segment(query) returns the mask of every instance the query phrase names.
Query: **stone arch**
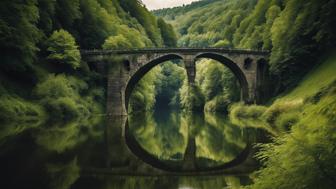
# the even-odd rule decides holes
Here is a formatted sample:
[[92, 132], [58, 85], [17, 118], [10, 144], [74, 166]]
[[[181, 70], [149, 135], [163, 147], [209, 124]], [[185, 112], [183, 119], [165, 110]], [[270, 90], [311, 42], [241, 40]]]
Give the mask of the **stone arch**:
[[241, 97], [245, 102], [249, 100], [249, 91], [248, 82], [244, 73], [238, 65], [230, 59], [220, 54], [214, 53], [201, 53], [196, 56], [195, 59], [204, 58], [212, 59], [217, 61], [223, 64], [231, 70], [234, 74], [238, 80], [241, 88]]
[[144, 66], [140, 67], [131, 77], [128, 81], [126, 85], [125, 92], [125, 106], [127, 112], [128, 110], [128, 108], [130, 96], [135, 86], [145, 74], [149, 72], [152, 68], [162, 63], [170, 60], [179, 59], [183, 60], [183, 57], [177, 54], [168, 54], [164, 55], [149, 61], [149, 62], [144, 64]]

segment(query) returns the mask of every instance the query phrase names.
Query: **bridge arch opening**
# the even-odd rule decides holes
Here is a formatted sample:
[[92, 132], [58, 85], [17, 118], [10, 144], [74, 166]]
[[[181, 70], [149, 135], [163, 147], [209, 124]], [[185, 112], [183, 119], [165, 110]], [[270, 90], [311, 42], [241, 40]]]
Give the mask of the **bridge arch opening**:
[[[145, 162], [157, 168], [170, 171], [186, 171], [180, 165], [167, 161], [163, 161], [154, 156], [148, 151], [140, 145], [135, 137], [131, 134], [129, 130], [128, 121], [126, 121], [125, 132], [126, 143], [128, 147], [137, 157], [141, 159]], [[178, 54], [168, 54], [155, 59], [148, 62], [138, 69], [137, 71], [133, 72], [131, 78], [129, 79], [123, 92], [125, 92], [125, 107], [128, 111], [129, 103], [132, 92], [139, 81], [152, 69], [156, 66], [160, 64], [170, 60], [183, 59], [183, 57]], [[238, 81], [240, 85], [242, 96], [244, 100], [248, 99], [248, 83], [246, 79], [244, 72], [243, 74], [244, 68], [242, 64], [241, 68], [234, 62], [230, 59], [220, 54], [212, 53], [203, 53], [197, 55], [193, 60], [204, 58], [211, 59], [223, 64], [225, 66], [234, 74]], [[241, 154], [231, 161], [221, 166], [217, 167], [202, 169], [202, 171], [209, 171], [226, 168], [234, 165], [236, 161], [242, 157], [246, 156], [249, 147], [246, 147]], [[127, 61], [123, 64], [127, 69]]]
[[125, 107], [127, 112], [128, 110], [128, 108], [131, 95], [136, 85], [151, 69], [158, 65], [167, 61], [176, 60], [182, 60], [183, 58], [183, 57], [177, 54], [167, 54], [153, 60], [147, 63], [142, 67], [134, 73], [128, 82], [125, 89]]
[[248, 86], [248, 82], [245, 76], [245, 75], [241, 69], [235, 62], [228, 58], [220, 54], [214, 53], [201, 53], [203, 54], [199, 54], [195, 57], [195, 61], [196, 60], [204, 58], [215, 60], [223, 64], [228, 68], [231, 70], [231, 71], [235, 76], [237, 78], [240, 85], [241, 91], [241, 100], [247, 102], [249, 98]]

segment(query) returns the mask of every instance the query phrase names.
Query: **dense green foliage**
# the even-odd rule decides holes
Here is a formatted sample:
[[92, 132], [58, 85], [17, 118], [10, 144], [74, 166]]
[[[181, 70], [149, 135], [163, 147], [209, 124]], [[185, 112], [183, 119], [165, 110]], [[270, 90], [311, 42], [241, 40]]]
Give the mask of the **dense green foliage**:
[[183, 82], [186, 78], [186, 75], [185, 70], [180, 64], [176, 64], [172, 62], [167, 62], [163, 64], [162, 63], [160, 75], [159, 74], [155, 81], [156, 91], [156, 105], [169, 105], [175, 107], [179, 107], [180, 103], [180, 95], [179, 91], [182, 86]]
[[188, 80], [185, 80], [181, 89], [180, 90], [180, 102], [182, 109], [189, 111], [202, 112], [204, 107], [205, 101], [205, 100], [200, 88], [197, 86], [190, 85], [187, 81]]
[[[229, 0], [195, 2], [191, 5], [176, 8], [160, 10], [153, 12], [172, 24], [181, 35], [177, 45], [200, 47], [207, 46], [271, 50], [270, 63], [271, 73], [274, 78], [272, 81], [274, 94], [278, 95], [282, 91], [292, 89], [289, 93], [279, 97], [268, 106], [236, 104], [230, 108], [230, 119], [237, 126], [245, 127], [264, 128], [274, 137], [274, 141], [268, 144], [261, 145], [261, 151], [257, 154], [263, 165], [253, 176], [254, 183], [246, 188], [264, 189], [273, 188], [333, 188], [335, 184], [335, 136], [335, 72], [335, 57], [327, 61], [320, 61], [324, 54], [332, 53], [335, 46], [336, 15], [336, 2], [329, 0], [314, 0], [310, 1], [296, 0], [287, 1], [283, 0], [261, 0], [257, 1], [243, 0], [239, 1]], [[221, 104], [214, 100], [222, 95], [218, 95], [207, 104], [213, 105]], [[314, 70], [303, 79], [301, 78], [314, 67]], [[216, 76], [212, 75], [212, 79], [216, 80]], [[212, 90], [207, 90], [209, 95]]]
[[238, 84], [237, 86], [237, 81], [233, 73], [226, 67], [220, 63], [215, 61], [203, 60], [197, 64], [197, 70], [196, 83], [201, 89], [203, 95], [204, 95], [206, 103], [204, 109], [209, 112], [227, 112], [228, 106], [232, 103], [240, 100], [240, 90]]
[[[135, 87], [130, 100], [130, 112], [152, 110], [155, 105], [166, 104], [178, 106], [187, 111], [221, 112], [230, 111], [230, 118], [234, 125], [227, 125], [225, 120], [206, 115], [204, 120], [187, 115], [178, 121], [175, 115], [171, 119], [181, 124], [181, 128], [177, 126], [156, 128], [156, 124], [152, 117], [143, 116], [138, 120], [131, 117], [130, 121], [136, 122], [134, 131], [147, 149], [152, 148], [155, 155], [167, 158], [180, 159], [187, 141], [186, 136], [190, 134], [196, 136], [199, 157], [209, 158], [222, 162], [232, 160], [245, 145], [242, 139], [244, 135], [239, 127], [265, 128], [273, 138], [272, 143], [260, 145], [261, 150], [257, 155], [263, 166], [253, 176], [253, 183], [246, 188], [266, 189], [271, 188], [324, 188], [331, 189], [335, 185], [336, 139], [335, 135], [336, 113], [336, 57], [326, 61], [317, 61], [336, 46], [336, 0], [205, 0], [181, 7], [154, 11], [161, 18], [157, 18], [136, 0], [0, 0], [0, 140], [21, 133], [29, 128], [34, 128], [35, 132], [26, 138], [32, 137], [43, 150], [36, 150], [37, 156], [41, 156], [41, 151], [60, 154], [84, 142], [95, 133], [93, 126], [97, 116], [103, 113], [104, 93], [102, 76], [94, 71], [95, 66], [81, 60], [79, 49], [121, 49], [152, 47], [173, 47], [177, 46], [200, 47], [217, 47], [271, 50], [270, 63], [274, 94], [293, 88], [289, 93], [280, 96], [268, 105], [245, 105], [240, 103], [231, 106], [240, 96], [237, 81], [229, 69], [212, 60], [202, 60], [197, 63], [196, 81], [193, 85], [188, 83], [183, 66], [176, 62], [166, 63], [153, 69]], [[58, 164], [47, 164], [46, 169], [51, 181], [49, 188], [69, 188], [78, 178], [80, 173], [77, 158], [73, 157], [69, 162]], [[112, 57], [108, 67], [111, 74], [120, 71], [118, 57]], [[224, 148], [233, 149], [236, 153], [222, 154]], [[163, 134], [170, 129], [174, 134], [169, 136]], [[161, 148], [168, 148], [168, 153], [160, 153]], [[49, 118], [48, 126], [39, 126]], [[196, 126], [188, 132], [186, 128], [190, 125]], [[316, 69], [302, 79], [312, 68]], [[232, 135], [239, 140], [231, 140]], [[173, 142], [168, 143], [170, 136]]]
[[58, 63], [66, 64], [72, 68], [72, 69], [76, 69], [80, 67], [80, 63], [81, 59], [79, 50], [74, 39], [71, 34], [64, 30], [60, 30], [58, 31], [54, 31], [53, 33], [48, 40], [48, 47], [47, 49], [50, 54], [47, 58]]
[[156, 99], [155, 97], [157, 93], [157, 89], [155, 83], [157, 77], [159, 76], [161, 68], [160, 67], [156, 67], [144, 76], [141, 80], [135, 87], [131, 95], [130, 103], [129, 104], [130, 109], [129, 110], [130, 112], [143, 111], [151, 111], [155, 105]]
[[[37, 43], [41, 40], [42, 36], [41, 32], [36, 26], [39, 20], [39, 12], [36, 0], [30, 0], [23, 3], [20, 1], [5, 0], [0, 2], [0, 32], [1, 36], [0, 40], [1, 48], [1, 54], [2, 60], [1, 65], [1, 69], [9, 70], [14, 71], [20, 71], [24, 70], [29, 69], [30, 64], [32, 64], [35, 58], [35, 54], [38, 50]], [[15, 16], [12, 14], [16, 14]]]
[[300, 78], [316, 64], [319, 55], [330, 48], [335, 47], [335, 36], [336, 28], [335, 26], [336, 2], [331, 0], [314, 0], [310, 1], [296, 0], [289, 1], [281, 0], [262, 0], [258, 1], [244, 0], [208, 0], [198, 2], [182, 7], [154, 11], [155, 14], [172, 23], [181, 36], [178, 42], [179, 46], [191, 46], [195, 47], [216, 46], [251, 49], [258, 49], [271, 50], [270, 63], [272, 73], [279, 78], [280, 89], [285, 89], [294, 86]]
[[153, 15], [144, 7], [136, 0], [122, 0], [124, 1], [120, 1], [120, 5], [126, 10], [128, 11], [130, 15], [137, 19], [139, 23], [143, 26], [145, 30], [147, 35], [154, 45], [158, 46], [162, 45], [162, 39], [155, 16]]
[[176, 47], [177, 45], [177, 38], [175, 32], [173, 28], [170, 24], [168, 24], [161, 18], [159, 18], [157, 22], [158, 22], [158, 26], [160, 29], [164, 44], [167, 47]]
[[[121, 1], [117, 0], [76, 0], [72, 1], [60, 0], [33, 0], [23, 1], [19, 0], [11, 1], [4, 0], [0, 4], [0, 46], [1, 50], [0, 55], [2, 61], [0, 65], [1, 76], [0, 81], [1, 99], [1, 114], [7, 114], [0, 119], [9, 119], [9, 115], [16, 116], [26, 114], [39, 116], [45, 114], [37, 112], [47, 111], [51, 118], [68, 120], [101, 112], [98, 108], [98, 103], [102, 103], [105, 95], [102, 86], [97, 88], [101, 77], [90, 68], [94, 67], [81, 60], [79, 49], [90, 49], [103, 47], [104, 49], [137, 48], [166, 45], [173, 46], [177, 43], [173, 28], [162, 20], [158, 20], [144, 7], [136, 0]], [[154, 81], [150, 79], [144, 79], [136, 89], [136, 93], [141, 93], [144, 97], [155, 92], [149, 87]], [[139, 107], [143, 106], [148, 101], [138, 101]], [[38, 102], [42, 107], [36, 105], [28, 106], [29, 102], [34, 104]]]
[[[273, 143], [260, 145], [262, 149], [257, 156], [265, 166], [256, 173], [255, 183], [247, 188], [254, 188], [258, 189], [269, 188], [332, 188], [335, 184], [335, 180], [333, 176], [336, 172], [334, 165], [336, 161], [334, 148], [335, 140], [335, 124], [336, 104], [335, 98], [336, 76], [333, 71], [336, 67], [336, 58], [332, 57], [305, 77], [298, 87], [285, 96], [279, 98], [268, 107], [255, 105], [251, 106], [237, 105], [233, 106], [230, 116], [234, 124], [244, 127], [255, 127], [264, 128], [275, 136]], [[320, 83], [322, 77], [326, 79]]]
[[95, 100], [93, 95], [89, 94], [88, 87], [87, 83], [74, 77], [59, 74], [58, 76], [51, 75], [44, 81], [38, 84], [34, 90], [34, 92], [41, 103], [46, 109], [50, 113], [51, 119], [60, 120], [68, 120], [74, 118], [82, 117], [86, 117], [95, 114], [99, 114], [101, 110], [99, 106]]
[[196, 77], [194, 86], [188, 83], [185, 70], [180, 63], [166, 62], [149, 72], [142, 80], [137, 87], [144, 89], [147, 89], [146, 93], [140, 94], [140, 91], [136, 92], [133, 96], [137, 96], [136, 102], [142, 102], [144, 98], [155, 99], [155, 101], [147, 101], [150, 105], [138, 103], [137, 108], [146, 107], [152, 107], [153, 103], [159, 106], [165, 106], [169, 105], [176, 108], [181, 108], [187, 111], [196, 111], [200, 112], [204, 111], [211, 112], [227, 112], [228, 106], [231, 104], [240, 100], [240, 90], [235, 77], [230, 70], [220, 63], [213, 61], [204, 59], [196, 63]]

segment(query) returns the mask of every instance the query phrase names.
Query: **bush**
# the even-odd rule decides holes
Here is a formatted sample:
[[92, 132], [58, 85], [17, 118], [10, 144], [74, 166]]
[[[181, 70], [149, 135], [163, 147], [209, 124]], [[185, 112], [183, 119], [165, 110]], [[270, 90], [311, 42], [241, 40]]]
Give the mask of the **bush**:
[[[59, 75], [51, 75], [43, 82], [38, 84], [34, 90], [34, 92], [39, 99], [41, 104], [46, 107], [46, 109], [51, 115], [50, 119], [59, 119], [67, 121], [77, 118], [82, 117], [87, 117], [93, 114], [97, 114], [101, 113], [102, 108], [94, 100], [94, 95], [99, 91], [93, 92], [87, 92], [88, 86], [85, 82], [74, 77], [69, 76], [65, 76], [63, 73]], [[85, 92], [92, 96], [84, 96]], [[98, 95], [102, 96], [101, 91]]]
[[301, 106], [302, 108], [302, 100], [295, 100], [297, 101], [279, 102], [275, 103], [270, 107], [267, 110], [264, 114], [263, 117], [270, 125], [275, 126], [275, 123], [278, 118], [281, 114], [286, 112], [298, 110]]
[[35, 89], [34, 92], [39, 98], [53, 98], [51, 99], [62, 97], [71, 96], [75, 95], [75, 90], [71, 87], [74, 87], [74, 83], [70, 83], [70, 82], [66, 76], [62, 74], [57, 76], [52, 74], [48, 76], [46, 80], [41, 83], [38, 84]]
[[[308, 105], [305, 109], [305, 114], [304, 119], [300, 119], [297, 123], [292, 126], [291, 132], [276, 138], [274, 143], [262, 145], [262, 150], [259, 152], [258, 157], [263, 163], [263, 168], [257, 172], [257, 176], [254, 180], [254, 184], [246, 188], [256, 189], [279, 188], [306, 188], [310, 189], [321, 188], [328, 189], [334, 188], [335, 180], [333, 176], [336, 174], [336, 171], [334, 166], [336, 161], [336, 154], [334, 149], [336, 140], [335, 134], [335, 123], [319, 112], [318, 111], [323, 105], [322, 103], [314, 106]], [[325, 98], [325, 102], [330, 101]], [[331, 103], [333, 106], [335, 103]]]
[[132, 47], [132, 44], [121, 34], [120, 34], [116, 36], [111, 36], [106, 39], [102, 47], [104, 48], [102, 49], [121, 49], [125, 48], [128, 49]]
[[256, 119], [261, 117], [261, 115], [263, 115], [267, 108], [263, 106], [253, 105], [247, 106], [241, 103], [239, 103], [232, 106], [231, 105], [230, 112], [230, 117], [243, 118], [251, 118]]

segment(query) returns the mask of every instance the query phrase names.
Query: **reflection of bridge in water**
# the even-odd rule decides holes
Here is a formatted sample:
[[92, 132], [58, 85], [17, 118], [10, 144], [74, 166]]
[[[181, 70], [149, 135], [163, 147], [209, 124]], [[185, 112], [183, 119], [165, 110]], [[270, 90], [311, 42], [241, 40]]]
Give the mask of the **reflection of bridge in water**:
[[189, 132], [187, 147], [185, 151], [183, 161], [179, 162], [173, 161], [163, 161], [159, 160], [141, 147], [129, 131], [127, 120], [127, 108], [131, 92], [142, 77], [155, 66], [166, 61], [177, 59], [182, 59], [186, 70], [189, 86], [194, 88], [194, 84], [196, 72], [195, 61], [201, 58], [207, 58], [216, 60], [225, 65], [232, 71], [239, 81], [241, 89], [241, 100], [248, 103], [256, 103], [260, 100], [262, 93], [263, 80], [267, 64], [267, 60], [268, 52], [262, 51], [240, 50], [216, 48], [176, 48], [172, 49], [147, 49], [125, 50], [82, 50], [82, 57], [91, 65], [96, 65], [97, 70], [106, 75], [107, 79], [107, 113], [109, 116], [106, 132], [108, 147], [108, 153], [107, 168], [102, 169], [90, 168], [83, 170], [85, 171], [105, 174], [120, 175], [151, 175], [155, 176], [162, 175], [204, 175], [227, 174], [233, 174], [252, 171], [254, 164], [250, 162], [252, 147], [249, 145], [233, 160], [220, 166], [209, 168], [198, 168], [196, 158], [196, 150], [195, 137]]
[[[155, 156], [151, 154], [142, 147], [135, 138], [130, 131], [128, 124], [127, 116], [120, 116], [116, 117], [110, 116], [108, 118], [105, 136], [107, 148], [106, 163], [104, 168], [90, 167], [86, 167], [82, 169], [82, 175], [99, 175], [124, 176], [147, 176], [151, 177], [162, 176], [201, 176], [224, 175], [245, 175], [250, 173], [256, 168], [256, 163], [252, 157], [254, 150], [248, 142], [246, 146], [234, 159], [221, 165], [207, 168], [200, 168], [197, 164], [196, 152], [195, 137], [188, 137], [188, 141], [183, 160], [179, 161], [173, 160], [160, 160]], [[120, 133], [122, 133], [123, 137], [118, 137]]]

